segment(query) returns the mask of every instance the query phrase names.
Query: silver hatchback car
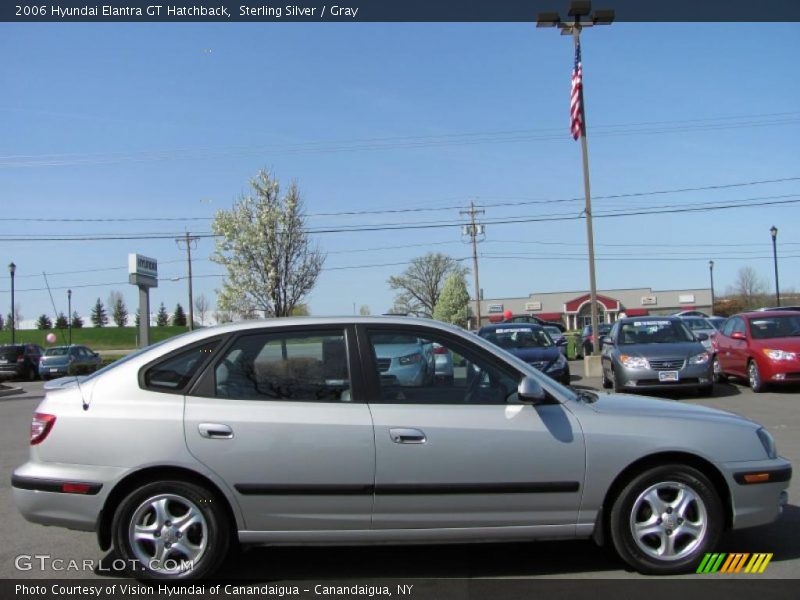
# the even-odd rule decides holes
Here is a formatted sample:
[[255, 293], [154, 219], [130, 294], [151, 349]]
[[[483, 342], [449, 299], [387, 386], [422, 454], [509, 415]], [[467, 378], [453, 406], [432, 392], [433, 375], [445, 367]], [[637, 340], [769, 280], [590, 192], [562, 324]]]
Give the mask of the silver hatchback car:
[[[449, 325], [410, 318], [353, 317], [289, 319], [233, 324], [191, 332], [140, 351], [72, 384], [50, 389], [32, 417], [30, 459], [12, 473], [14, 502], [28, 521], [96, 532], [101, 549], [114, 548], [136, 578], [184, 579], [208, 576], [216, 570], [233, 544], [316, 544], [427, 543], [589, 538], [613, 546], [624, 560], [641, 572], [667, 574], [694, 570], [706, 552], [712, 551], [726, 528], [743, 528], [774, 522], [786, 501], [792, 465], [778, 456], [771, 435], [755, 422], [720, 410], [649, 398], [570, 390], [485, 340]], [[425, 344], [437, 344], [458, 356], [451, 383], [425, 377], [413, 382], [382, 376], [377, 348], [389, 336], [413, 336]]]

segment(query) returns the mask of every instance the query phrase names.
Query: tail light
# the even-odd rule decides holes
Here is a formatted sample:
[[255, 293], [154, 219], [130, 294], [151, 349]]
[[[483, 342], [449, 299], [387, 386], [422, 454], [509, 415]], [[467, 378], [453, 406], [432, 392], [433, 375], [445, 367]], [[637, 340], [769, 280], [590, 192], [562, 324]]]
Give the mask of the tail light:
[[443, 355], [448, 353], [448, 349], [443, 346], [434, 346], [434, 353], [437, 354]]
[[30, 437], [30, 445], [36, 445], [42, 442], [47, 437], [53, 426], [56, 420], [56, 416], [54, 415], [42, 413], [34, 413], [31, 424]]
[[23, 355], [21, 355], [17, 357], [17, 362], [19, 363], [24, 362], [25, 358], [25, 356]]

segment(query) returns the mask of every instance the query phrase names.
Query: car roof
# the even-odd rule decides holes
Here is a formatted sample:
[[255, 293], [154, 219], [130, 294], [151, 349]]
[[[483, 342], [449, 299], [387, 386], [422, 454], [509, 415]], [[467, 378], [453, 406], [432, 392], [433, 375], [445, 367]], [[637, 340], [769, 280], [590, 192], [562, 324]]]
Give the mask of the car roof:
[[501, 328], [514, 328], [518, 329], [523, 328], [531, 330], [542, 330], [544, 329], [542, 325], [536, 323], [520, 322], [505, 322], [503, 323], [491, 324], [482, 326], [480, 330], [492, 331]]
[[[663, 321], [665, 320], [678, 322], [682, 322], [684, 319], [683, 317], [675, 315], [665, 315], [661, 316], [657, 315], [647, 315], [640, 317], [628, 317], [622, 318], [617, 321], [619, 323], [625, 323], [655, 321]], [[705, 318], [703, 317], [697, 317], [700, 318]]]
[[731, 317], [740, 317], [750, 319], [760, 318], [763, 319], [778, 316], [791, 316], [798, 317], [798, 311], [786, 310], [778, 310], [760, 311], [752, 311], [739, 313]]

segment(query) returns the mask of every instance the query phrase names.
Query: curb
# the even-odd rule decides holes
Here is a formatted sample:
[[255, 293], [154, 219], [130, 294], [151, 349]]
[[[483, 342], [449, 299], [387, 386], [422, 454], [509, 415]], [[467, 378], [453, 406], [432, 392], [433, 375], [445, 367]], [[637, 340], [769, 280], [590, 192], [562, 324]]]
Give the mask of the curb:
[[11, 387], [0, 385], [0, 398], [24, 393], [23, 389], [19, 387]]

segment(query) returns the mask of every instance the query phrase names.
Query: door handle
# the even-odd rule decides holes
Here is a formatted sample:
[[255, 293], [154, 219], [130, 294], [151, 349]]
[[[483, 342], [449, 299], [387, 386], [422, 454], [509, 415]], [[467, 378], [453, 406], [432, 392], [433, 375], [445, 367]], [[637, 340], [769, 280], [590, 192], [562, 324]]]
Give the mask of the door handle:
[[426, 442], [426, 437], [423, 431], [413, 428], [391, 428], [389, 432], [391, 440], [395, 443], [404, 444], [422, 444]]
[[198, 426], [198, 431], [202, 437], [213, 439], [229, 439], [233, 438], [233, 431], [231, 427], [225, 424], [213, 423], [200, 423]]

